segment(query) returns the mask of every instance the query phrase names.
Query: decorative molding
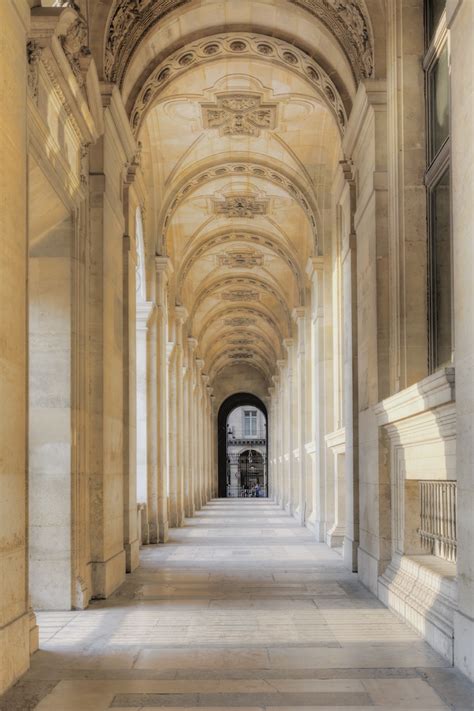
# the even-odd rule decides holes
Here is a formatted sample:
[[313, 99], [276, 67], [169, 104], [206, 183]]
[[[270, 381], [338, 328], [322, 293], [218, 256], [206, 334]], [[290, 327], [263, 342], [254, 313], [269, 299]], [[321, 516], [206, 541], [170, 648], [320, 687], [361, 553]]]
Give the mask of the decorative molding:
[[341, 454], [345, 453], [346, 438], [346, 434], [345, 427], [343, 427], [330, 433], [325, 436], [326, 446], [330, 449], [337, 454]]
[[260, 301], [260, 295], [258, 291], [250, 290], [237, 289], [230, 291], [222, 292], [221, 296], [222, 300], [227, 301], [235, 302], [242, 301]]
[[85, 84], [85, 80], [83, 74], [83, 68], [81, 62], [83, 58], [91, 56], [91, 49], [87, 46], [88, 38], [88, 29], [86, 21], [82, 16], [78, 16], [74, 22], [69, 26], [65, 35], [60, 35], [59, 38], [65, 55], [68, 60], [79, 86], [83, 88]]
[[294, 4], [304, 8], [323, 22], [338, 39], [350, 61], [354, 75], [358, 79], [371, 77], [374, 69], [374, 62], [373, 39], [371, 25], [368, 13], [363, 0], [289, 0]]
[[252, 195], [236, 195], [232, 196], [226, 196], [224, 200], [216, 199], [213, 202], [213, 212], [217, 215], [222, 215], [228, 218], [252, 218], [256, 215], [265, 215], [268, 210], [268, 200], [261, 200]]
[[248, 250], [243, 249], [239, 250], [232, 250], [220, 253], [217, 257], [218, 266], [234, 269], [251, 269], [262, 266], [264, 262], [264, 255], [260, 252], [256, 250]]
[[256, 319], [247, 317], [233, 317], [231, 318], [224, 319], [224, 325], [229, 326], [235, 328], [239, 328], [243, 327], [252, 326], [256, 324]]
[[[166, 230], [174, 213], [182, 202], [191, 195], [193, 190], [200, 188], [203, 184], [226, 176], [230, 177], [235, 175], [246, 176], [251, 176], [264, 179], [282, 188], [298, 203], [305, 213], [310, 224], [314, 239], [315, 249], [317, 245], [317, 233], [316, 210], [311, 204], [310, 199], [299, 186], [295, 184], [295, 180], [280, 170], [258, 163], [244, 163], [240, 161], [230, 162], [222, 164], [210, 168], [201, 170], [190, 179], [185, 182], [178, 188], [173, 191], [173, 195], [169, 199], [169, 206], [163, 211], [162, 236], [165, 242]], [[226, 201], [215, 201], [221, 204]]]
[[237, 55], [260, 60], [265, 59], [275, 64], [289, 68], [308, 82], [330, 109], [342, 134], [348, 119], [346, 109], [336, 86], [326, 71], [307, 53], [286, 42], [264, 35], [245, 33], [228, 33], [211, 36], [191, 43], [173, 53], [153, 70], [147, 79], [141, 85], [130, 113], [131, 128], [137, 135], [147, 110], [165, 87], [173, 80], [188, 69], [221, 57], [225, 58]]
[[420, 414], [449, 403], [455, 401], [455, 370], [452, 366], [438, 371], [419, 382], [380, 402], [373, 408], [379, 426], [385, 425]]
[[38, 98], [39, 67], [40, 58], [43, 50], [36, 40], [29, 40], [27, 43], [27, 53], [28, 71], [27, 80], [28, 88], [35, 102], [37, 102]]
[[264, 103], [262, 94], [248, 93], [224, 93], [216, 95], [215, 103], [201, 103], [204, 127], [208, 129], [218, 129], [220, 136], [249, 136], [258, 137], [263, 129], [274, 129], [276, 124], [276, 104]]

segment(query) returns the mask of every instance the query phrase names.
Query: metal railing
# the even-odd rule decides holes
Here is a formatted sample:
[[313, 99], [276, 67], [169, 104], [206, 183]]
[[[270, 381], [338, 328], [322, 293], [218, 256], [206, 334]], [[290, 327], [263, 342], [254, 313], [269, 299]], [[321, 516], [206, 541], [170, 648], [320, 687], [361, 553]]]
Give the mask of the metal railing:
[[420, 481], [420, 526], [419, 533], [422, 544], [431, 554], [448, 561], [455, 562], [457, 550], [456, 515], [456, 481], [436, 481]]

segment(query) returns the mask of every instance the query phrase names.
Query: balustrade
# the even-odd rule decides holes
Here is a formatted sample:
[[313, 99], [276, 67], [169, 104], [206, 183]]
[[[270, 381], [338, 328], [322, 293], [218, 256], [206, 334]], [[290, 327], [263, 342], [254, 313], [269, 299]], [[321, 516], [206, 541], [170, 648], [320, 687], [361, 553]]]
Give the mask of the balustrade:
[[457, 541], [456, 532], [456, 481], [420, 481], [420, 526], [419, 533], [423, 546], [428, 549], [431, 554], [451, 562], [456, 562]]

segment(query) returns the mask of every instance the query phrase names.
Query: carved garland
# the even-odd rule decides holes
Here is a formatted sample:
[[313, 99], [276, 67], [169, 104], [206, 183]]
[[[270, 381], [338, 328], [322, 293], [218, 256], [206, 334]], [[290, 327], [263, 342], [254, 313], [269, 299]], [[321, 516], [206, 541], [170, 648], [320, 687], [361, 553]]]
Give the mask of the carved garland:
[[294, 4], [304, 8], [323, 22], [338, 39], [347, 54], [356, 78], [368, 78], [372, 76], [374, 67], [373, 52], [373, 37], [369, 17], [363, 0], [289, 0]]
[[257, 164], [243, 163], [237, 162], [224, 164], [201, 172], [185, 184], [176, 194], [166, 213], [163, 224], [162, 236], [164, 245], [166, 240], [166, 232], [172, 216], [181, 202], [188, 197], [192, 191], [204, 183], [219, 178], [236, 174], [253, 176], [257, 178], [263, 178], [285, 189], [302, 208], [307, 216], [311, 226], [315, 244], [317, 243], [317, 226], [314, 212], [302, 191], [294, 185], [293, 181], [279, 171]]
[[347, 121], [345, 108], [337, 89], [327, 73], [305, 52], [283, 41], [263, 35], [243, 33], [231, 33], [224, 35], [216, 35], [194, 42], [175, 52], [155, 69], [144, 83], [136, 99], [130, 114], [132, 130], [137, 135], [146, 112], [157, 96], [169, 83], [190, 68], [223, 57], [236, 56], [265, 59], [290, 69], [304, 78], [320, 95], [331, 109], [342, 134]]
[[[170, 12], [190, 2], [190, 0], [116, 0], [107, 26], [104, 55], [104, 76], [110, 81], [121, 84], [126, 69], [133, 53], [143, 37], [154, 25]], [[369, 19], [363, 0], [289, 0], [294, 4], [306, 10], [323, 22], [339, 40], [351, 63], [355, 78], [369, 78], [373, 72], [373, 42]]]

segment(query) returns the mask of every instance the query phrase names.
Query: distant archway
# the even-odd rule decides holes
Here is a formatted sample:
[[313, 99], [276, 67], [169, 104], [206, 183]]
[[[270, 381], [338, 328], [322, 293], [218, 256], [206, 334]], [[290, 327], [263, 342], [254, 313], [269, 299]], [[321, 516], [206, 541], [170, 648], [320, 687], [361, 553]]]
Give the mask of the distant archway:
[[[230, 413], [238, 407], [248, 405], [258, 408], [264, 414], [267, 424], [268, 420], [267, 408], [261, 399], [250, 393], [241, 392], [228, 397], [222, 404], [219, 410], [218, 417], [218, 496], [224, 499], [227, 495], [227, 483], [226, 476], [227, 472], [226, 449], [227, 427], [227, 420]], [[268, 454], [268, 425], [267, 427], [267, 456]]]

